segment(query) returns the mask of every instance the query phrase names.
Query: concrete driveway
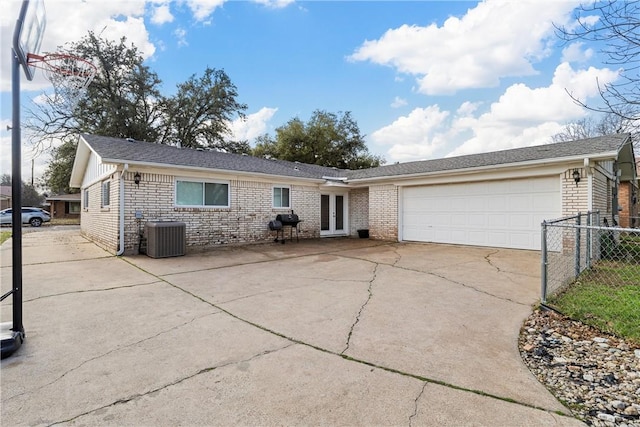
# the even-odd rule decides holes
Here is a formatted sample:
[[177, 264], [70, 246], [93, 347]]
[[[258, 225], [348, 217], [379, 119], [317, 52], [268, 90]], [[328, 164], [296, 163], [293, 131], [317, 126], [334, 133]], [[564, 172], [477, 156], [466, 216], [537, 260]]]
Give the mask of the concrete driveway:
[[[77, 230], [51, 229], [23, 235], [24, 323], [28, 339], [17, 353], [2, 362], [2, 425], [428, 425], [582, 425], [556, 400], [522, 364], [517, 347], [519, 328], [538, 298], [539, 254], [535, 252], [425, 244], [386, 243], [363, 239], [332, 239], [232, 247], [177, 258], [153, 259], [143, 256], [115, 258], [80, 236]], [[2, 293], [11, 288], [11, 241], [1, 246]], [[2, 303], [2, 321], [11, 320], [10, 297]]]

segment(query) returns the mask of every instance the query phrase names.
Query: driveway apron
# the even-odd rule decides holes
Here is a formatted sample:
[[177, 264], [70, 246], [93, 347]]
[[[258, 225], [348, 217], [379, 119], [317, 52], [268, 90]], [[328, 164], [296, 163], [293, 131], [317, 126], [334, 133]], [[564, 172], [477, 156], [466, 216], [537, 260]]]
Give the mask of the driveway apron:
[[[540, 384], [519, 359], [517, 344], [519, 329], [537, 298], [539, 256], [537, 252], [424, 244], [382, 242], [366, 239], [328, 239], [231, 247], [174, 258], [154, 259], [142, 255], [116, 258], [80, 236], [78, 230], [47, 228], [23, 235], [24, 319], [27, 339], [17, 353], [2, 361], [2, 425], [416, 425], [582, 425]], [[1, 292], [11, 289], [11, 244], [10, 240], [1, 246]], [[11, 320], [10, 297], [2, 303], [2, 322]]]

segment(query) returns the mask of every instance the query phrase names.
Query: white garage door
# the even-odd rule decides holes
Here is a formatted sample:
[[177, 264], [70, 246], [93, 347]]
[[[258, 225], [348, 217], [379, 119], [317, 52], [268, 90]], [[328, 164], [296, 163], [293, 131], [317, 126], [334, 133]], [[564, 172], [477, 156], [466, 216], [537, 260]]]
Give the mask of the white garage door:
[[561, 217], [560, 181], [558, 176], [548, 177], [499, 181], [491, 181], [411, 187], [403, 187], [402, 195], [403, 240], [528, 249], [540, 249], [540, 225], [543, 220]]

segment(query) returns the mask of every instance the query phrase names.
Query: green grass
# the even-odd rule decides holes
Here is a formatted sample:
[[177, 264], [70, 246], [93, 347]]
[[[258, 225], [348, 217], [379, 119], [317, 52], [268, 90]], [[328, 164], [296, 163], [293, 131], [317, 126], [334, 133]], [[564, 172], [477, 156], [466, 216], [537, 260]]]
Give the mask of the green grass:
[[1, 231], [0, 234], [0, 244], [4, 243], [4, 242], [10, 238], [11, 238], [12, 234], [10, 231]]
[[579, 277], [567, 290], [549, 299], [548, 303], [567, 316], [593, 326], [601, 330], [640, 344], [640, 264], [633, 264], [608, 261], [602, 261]]

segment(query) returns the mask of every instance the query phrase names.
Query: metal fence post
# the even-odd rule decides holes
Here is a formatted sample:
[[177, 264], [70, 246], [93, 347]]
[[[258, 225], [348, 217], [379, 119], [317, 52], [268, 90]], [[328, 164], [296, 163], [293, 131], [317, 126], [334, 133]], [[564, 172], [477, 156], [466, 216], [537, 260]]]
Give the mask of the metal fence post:
[[547, 222], [543, 221], [541, 225], [541, 303], [546, 305], [547, 287], [547, 260], [548, 256], [547, 251]]
[[579, 277], [580, 271], [580, 256], [581, 254], [580, 247], [581, 227], [580, 229], [581, 221], [581, 214], [579, 211], [576, 219], [576, 223], [575, 248], [575, 278]]
[[591, 268], [591, 261], [592, 241], [592, 231], [590, 227], [592, 224], [592, 218], [593, 212], [587, 212], [587, 219], [586, 242], [586, 268], [589, 269]]

